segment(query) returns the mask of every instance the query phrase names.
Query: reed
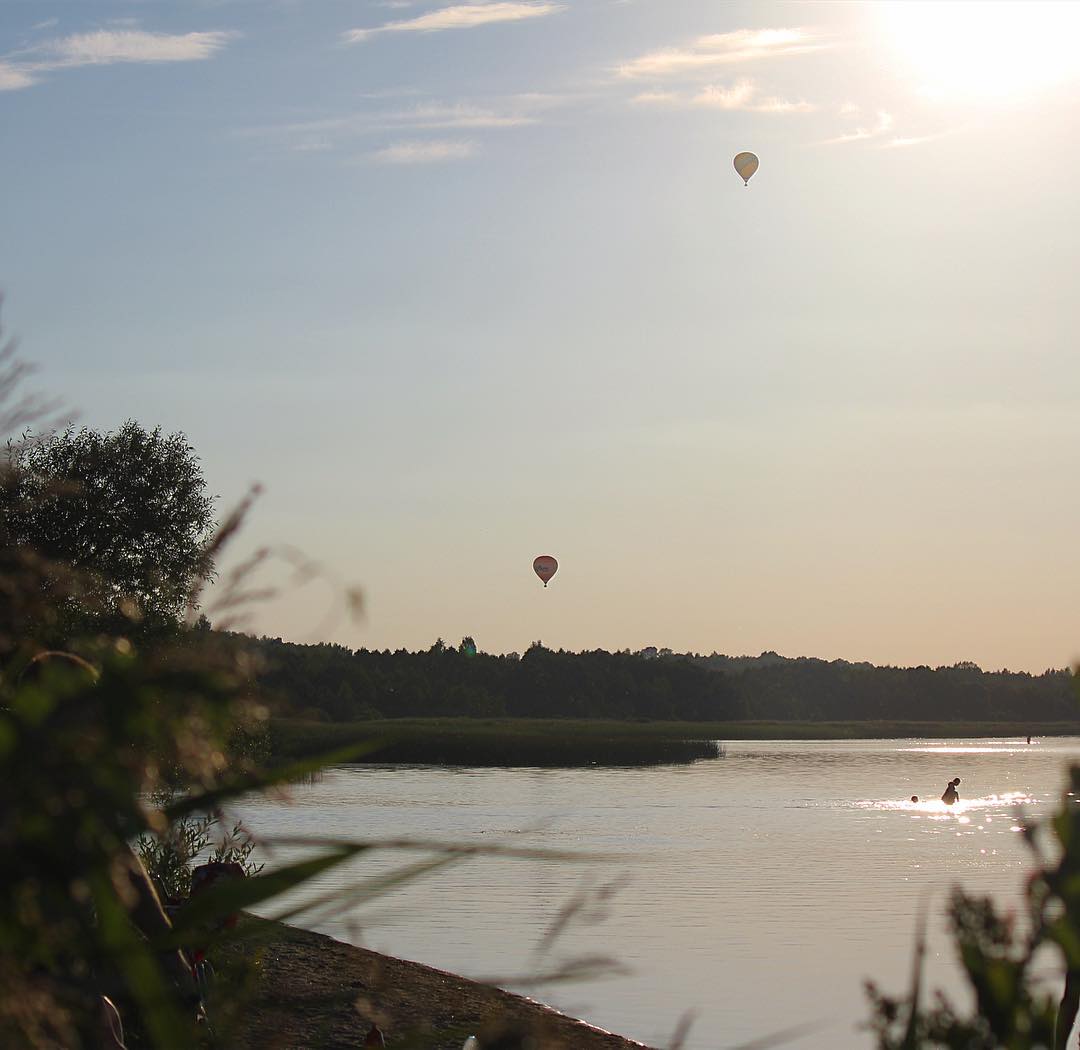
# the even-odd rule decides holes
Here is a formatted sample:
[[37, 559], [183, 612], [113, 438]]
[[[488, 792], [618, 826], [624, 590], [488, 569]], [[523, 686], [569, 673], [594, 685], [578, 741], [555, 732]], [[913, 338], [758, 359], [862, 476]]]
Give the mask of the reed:
[[1031, 723], [862, 721], [854, 722], [812, 722], [756, 721], [690, 723], [588, 720], [435, 718], [431, 719], [391, 719], [353, 723], [328, 723], [274, 718], [270, 726], [268, 744], [271, 759], [277, 762], [305, 757], [344, 744], [366, 745], [353, 761], [378, 764], [427, 764], [505, 767], [516, 766], [556, 767], [639, 766], [685, 763], [722, 756], [724, 740], [825, 740], [983, 737], [1000, 739], [1080, 735], [1080, 722]]
[[647, 766], [688, 763], [721, 756], [722, 749], [713, 737], [688, 735], [679, 723], [644, 724], [598, 721], [525, 720], [413, 719], [337, 724], [276, 720], [270, 726], [270, 753], [278, 761], [295, 759], [325, 751], [331, 744], [367, 745], [354, 761], [378, 764], [421, 764], [502, 767], [527, 766], [532, 767]]

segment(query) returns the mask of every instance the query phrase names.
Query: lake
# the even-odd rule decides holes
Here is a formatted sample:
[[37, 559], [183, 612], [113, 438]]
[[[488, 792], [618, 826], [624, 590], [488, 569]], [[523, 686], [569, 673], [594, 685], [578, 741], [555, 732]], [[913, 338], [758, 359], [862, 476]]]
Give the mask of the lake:
[[[336, 890], [345, 910], [313, 915], [302, 924], [344, 940], [469, 976], [500, 979], [547, 970], [570, 958], [601, 953], [617, 958], [631, 973], [539, 987], [515, 988], [594, 1024], [663, 1047], [684, 1015], [694, 1012], [687, 1048], [716, 1050], [791, 1027], [808, 1026], [789, 1044], [801, 1048], [870, 1047], [871, 1037], [855, 1028], [869, 1016], [862, 985], [869, 976], [894, 994], [908, 988], [919, 900], [927, 899], [931, 914], [930, 983], [959, 989], [942, 913], [951, 885], [1018, 903], [1030, 858], [1017, 825], [1018, 812], [1046, 817], [1065, 788], [1067, 763], [1080, 758], [1080, 737], [1034, 741], [928, 740], [725, 743], [725, 757], [681, 767], [552, 770], [353, 766], [329, 770], [318, 782], [290, 789], [289, 799], [256, 799], [239, 810], [256, 836], [398, 838], [569, 851], [591, 855], [592, 861], [472, 857], [351, 907], [346, 893], [419, 856], [383, 851], [320, 878], [316, 891]], [[577, 898], [585, 902], [549, 945], [543, 939], [566, 905]], [[961, 803], [950, 809], [938, 801], [948, 779], [959, 775]], [[270, 862], [295, 856], [295, 847], [277, 847]]]

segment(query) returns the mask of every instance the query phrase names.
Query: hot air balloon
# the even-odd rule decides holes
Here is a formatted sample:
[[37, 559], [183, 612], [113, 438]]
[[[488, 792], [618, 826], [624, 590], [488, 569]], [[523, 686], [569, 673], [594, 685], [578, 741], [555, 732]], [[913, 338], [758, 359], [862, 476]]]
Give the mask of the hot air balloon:
[[744, 185], [748, 185], [749, 178], [755, 173], [758, 167], [759, 163], [757, 156], [750, 152], [741, 152], [735, 156], [733, 163], [738, 175], [744, 179]]
[[548, 582], [555, 574], [558, 568], [558, 563], [556, 559], [549, 555], [543, 555], [536, 557], [533, 563], [533, 568], [538, 577], [543, 581], [545, 588]]

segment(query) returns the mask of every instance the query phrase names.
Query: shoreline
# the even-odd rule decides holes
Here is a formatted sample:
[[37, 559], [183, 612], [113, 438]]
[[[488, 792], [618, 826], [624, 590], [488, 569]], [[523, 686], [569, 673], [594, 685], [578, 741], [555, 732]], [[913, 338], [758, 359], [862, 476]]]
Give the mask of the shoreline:
[[1040, 738], [1080, 736], [1080, 722], [1045, 722], [935, 721], [868, 720], [860, 721], [809, 721], [749, 720], [721, 724], [728, 730], [727, 736], [719, 736], [718, 740], [822, 740], [931, 739], [938, 737], [952, 739], [973, 737], [981, 738], [1025, 740], [1030, 734], [1033, 744]]
[[243, 936], [222, 951], [227, 967], [247, 967], [247, 991], [228, 1045], [241, 1050], [299, 1050], [309, 1048], [352, 1050], [361, 1046], [372, 1021], [383, 1030], [388, 1047], [460, 1050], [467, 1035], [508, 1028], [528, 1033], [535, 1050], [652, 1050], [648, 1045], [603, 1030], [526, 997], [422, 964], [389, 956], [297, 927], [245, 914], [239, 926]]

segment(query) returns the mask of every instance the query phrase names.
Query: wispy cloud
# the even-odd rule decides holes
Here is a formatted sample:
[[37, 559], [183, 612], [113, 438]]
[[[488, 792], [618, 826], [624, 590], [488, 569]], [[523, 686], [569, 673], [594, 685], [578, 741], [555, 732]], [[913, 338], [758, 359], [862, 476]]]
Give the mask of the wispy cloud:
[[859, 126], [850, 131], [824, 141], [822, 144], [829, 145], [844, 144], [878, 138], [889, 133], [893, 128], [895, 122], [891, 114], [884, 110], [878, 110], [874, 124], [866, 126]]
[[76, 66], [119, 63], [124, 62], [145, 63], [207, 60], [224, 46], [232, 34], [221, 31], [166, 34], [132, 30], [101, 31], [73, 35], [53, 41], [45, 49], [56, 56], [56, 63], [66, 66]]
[[557, 2], [542, 2], [538, 0], [524, 0], [524, 2], [478, 2], [459, 4], [439, 9], [410, 19], [386, 23], [380, 26], [363, 29], [353, 29], [342, 34], [343, 41], [350, 44], [365, 41], [377, 34], [392, 32], [434, 32], [455, 29], [467, 29], [496, 23], [521, 21], [550, 15], [566, 9], [566, 4]]
[[[896, 133], [895, 120], [887, 110], [879, 109], [875, 114], [873, 123], [861, 124], [832, 138], [825, 140], [818, 145], [841, 145], [862, 142], [867, 142], [875, 149], [898, 149], [911, 147], [942, 138], [951, 133], [948, 129], [917, 135], [901, 135]], [[840, 115], [850, 118], [857, 118], [863, 113], [862, 107], [852, 102], [846, 102], [840, 108]]]
[[331, 149], [360, 137], [390, 131], [408, 134], [423, 131], [455, 130], [498, 131], [518, 128], [538, 123], [542, 112], [559, 105], [562, 100], [555, 95], [511, 95], [484, 106], [467, 102], [449, 103], [438, 101], [426, 101], [407, 108], [368, 110], [345, 115], [250, 128], [239, 132], [242, 136], [262, 139], [288, 149], [308, 152]]
[[35, 83], [35, 79], [26, 68], [0, 61], [0, 91], [17, 90], [29, 87]]
[[674, 106], [680, 104], [682, 97], [678, 92], [666, 90], [659, 91], [645, 91], [632, 96], [630, 100], [632, 104], [646, 106]]
[[0, 90], [11, 90], [30, 86], [39, 80], [41, 74], [64, 69], [121, 63], [159, 63], [197, 61], [208, 59], [221, 50], [234, 34], [225, 31], [193, 32], [185, 34], [169, 34], [130, 30], [102, 30], [51, 39], [23, 50], [0, 61]]
[[796, 113], [807, 113], [815, 111], [817, 108], [814, 104], [802, 99], [795, 101], [775, 96], [759, 99], [752, 108], [753, 111], [765, 113], [787, 114]]
[[693, 105], [707, 108], [729, 110], [738, 110], [747, 108], [755, 92], [755, 88], [752, 81], [744, 79], [738, 81], [730, 87], [723, 87], [716, 85], [709, 85], [691, 99]]
[[812, 112], [817, 107], [804, 100], [794, 101], [774, 96], [761, 96], [753, 80], [743, 78], [728, 86], [712, 84], [692, 93], [682, 93], [670, 90], [641, 92], [631, 98], [631, 104], [641, 106], [706, 109], [784, 114]]
[[725, 33], [700, 36], [688, 46], [661, 49], [650, 52], [617, 66], [616, 72], [619, 77], [627, 79], [660, 78], [694, 74], [717, 66], [806, 53], [829, 46], [826, 41], [799, 28], [785, 29], [743, 29]]
[[425, 129], [454, 128], [492, 129], [518, 127], [535, 123], [537, 119], [520, 111], [510, 110], [500, 111], [492, 109], [461, 104], [453, 105], [419, 105], [411, 110], [399, 112], [391, 117], [399, 123]]
[[895, 136], [887, 141], [881, 143], [879, 148], [886, 149], [905, 148], [940, 139], [946, 136], [950, 132], [944, 131], [940, 132], [918, 136]]
[[373, 159], [379, 163], [405, 165], [428, 164], [465, 159], [473, 155], [476, 150], [475, 142], [467, 141], [441, 140], [400, 141], [372, 153]]

